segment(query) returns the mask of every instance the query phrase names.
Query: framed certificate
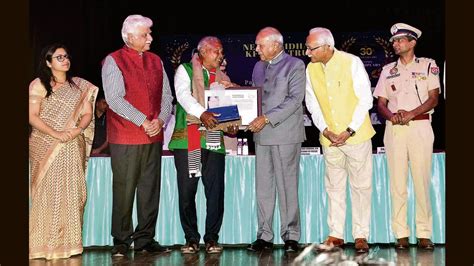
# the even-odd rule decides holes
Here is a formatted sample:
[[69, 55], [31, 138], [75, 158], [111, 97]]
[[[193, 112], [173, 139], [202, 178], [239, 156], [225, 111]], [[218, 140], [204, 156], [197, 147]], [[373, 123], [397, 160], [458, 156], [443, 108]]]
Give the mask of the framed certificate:
[[236, 105], [238, 106], [238, 111], [242, 119], [242, 127], [246, 127], [258, 116], [262, 114], [261, 105], [262, 100], [261, 95], [261, 87], [251, 87], [244, 86], [240, 87], [230, 87], [224, 90], [205, 90], [205, 108], [207, 109], [221, 106]]

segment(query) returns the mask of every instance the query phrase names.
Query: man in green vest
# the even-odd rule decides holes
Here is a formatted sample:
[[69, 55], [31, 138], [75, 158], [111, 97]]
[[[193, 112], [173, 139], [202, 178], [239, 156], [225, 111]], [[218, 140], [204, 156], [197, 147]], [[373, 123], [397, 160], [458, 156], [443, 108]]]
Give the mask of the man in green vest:
[[[168, 147], [173, 152], [176, 167], [179, 198], [179, 208], [181, 224], [186, 237], [186, 243], [181, 249], [182, 253], [186, 254], [198, 252], [201, 236], [198, 231], [195, 200], [199, 179], [202, 177], [206, 198], [206, 231], [204, 237], [207, 253], [222, 253], [222, 247], [217, 244], [222, 223], [224, 210], [224, 184], [225, 162], [225, 150], [222, 130], [211, 130], [219, 124], [216, 118], [217, 114], [207, 111], [204, 107], [204, 90], [209, 88], [212, 83], [217, 82], [226, 88], [230, 86], [235, 86], [230, 80], [227, 75], [220, 70], [220, 66], [223, 60], [223, 49], [220, 39], [209, 35], [199, 41], [197, 48], [198, 53], [194, 54], [190, 63], [183, 63], [177, 68], [174, 82], [177, 100], [175, 128]], [[236, 134], [239, 126], [229, 126], [226, 131], [230, 134]], [[207, 130], [201, 130], [201, 123], [205, 126]]]
[[328, 196], [328, 223], [330, 231], [328, 237], [323, 244], [329, 246], [344, 246], [344, 234], [346, 206], [346, 190], [347, 176], [349, 176], [352, 204], [352, 229], [356, 251], [360, 253], [367, 252], [369, 248], [367, 241], [369, 235], [372, 173], [372, 146], [371, 139], [375, 132], [371, 124], [368, 110], [372, 107], [371, 84], [367, 73], [361, 60], [357, 56], [337, 50], [334, 46], [335, 42], [331, 32], [325, 28], [312, 28], [306, 40], [306, 54], [311, 60], [306, 69], [306, 106], [311, 114], [314, 123], [319, 130], [326, 168], [325, 185]]

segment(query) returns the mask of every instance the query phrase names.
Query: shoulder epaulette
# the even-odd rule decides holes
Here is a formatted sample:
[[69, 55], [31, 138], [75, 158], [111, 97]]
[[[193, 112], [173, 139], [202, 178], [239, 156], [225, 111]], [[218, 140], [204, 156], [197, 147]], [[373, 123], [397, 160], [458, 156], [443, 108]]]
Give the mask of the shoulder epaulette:
[[386, 68], [393, 68], [395, 65], [397, 61], [393, 61], [395, 62], [392, 62], [383, 66], [384, 70]]

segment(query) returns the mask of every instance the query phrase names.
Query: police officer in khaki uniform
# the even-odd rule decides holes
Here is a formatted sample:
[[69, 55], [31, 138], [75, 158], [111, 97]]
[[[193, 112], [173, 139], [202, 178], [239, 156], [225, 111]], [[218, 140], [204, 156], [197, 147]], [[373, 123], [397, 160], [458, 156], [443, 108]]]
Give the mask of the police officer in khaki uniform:
[[407, 188], [408, 170], [409, 160], [415, 189], [416, 203], [416, 235], [419, 248], [432, 250], [434, 246], [430, 238], [432, 234], [432, 214], [429, 194], [434, 136], [431, 124], [431, 116], [434, 108], [438, 102], [438, 96], [440, 92], [439, 69], [433, 59], [415, 57], [414, 50], [418, 39], [421, 35], [421, 31], [409, 25], [402, 23], [396, 23], [391, 29], [394, 52], [400, 57], [397, 61], [384, 66], [374, 92], [374, 97], [378, 98], [378, 112], [387, 120], [384, 138], [384, 143], [386, 151], [390, 178], [392, 206], [392, 229], [397, 239], [396, 248], [405, 249], [409, 247], [409, 237], [410, 233], [407, 221], [407, 203], [408, 197]]

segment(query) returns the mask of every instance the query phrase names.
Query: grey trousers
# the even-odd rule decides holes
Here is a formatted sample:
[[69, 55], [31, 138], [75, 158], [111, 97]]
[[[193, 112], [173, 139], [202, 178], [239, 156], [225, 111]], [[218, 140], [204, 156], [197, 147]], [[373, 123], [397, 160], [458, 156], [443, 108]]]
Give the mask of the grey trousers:
[[274, 212], [276, 203], [276, 196], [278, 193], [281, 226], [280, 231], [281, 238], [285, 241], [290, 240], [298, 241], [300, 238], [300, 215], [298, 199], [298, 180], [301, 143], [296, 144], [274, 145], [255, 145], [256, 153], [256, 189], [258, 220], [258, 227], [257, 238], [272, 242], [274, 237], [272, 225]]
[[[157, 142], [152, 144], [132, 145], [110, 144], [111, 158], [111, 163], [113, 174], [112, 232], [114, 245], [119, 245], [124, 244], [128, 246], [133, 242], [136, 249], [141, 248], [154, 240], [159, 206], [161, 179], [161, 167], [162, 143]], [[132, 212], [135, 193], [137, 201], [137, 217], [138, 223], [134, 231], [132, 223]]]

